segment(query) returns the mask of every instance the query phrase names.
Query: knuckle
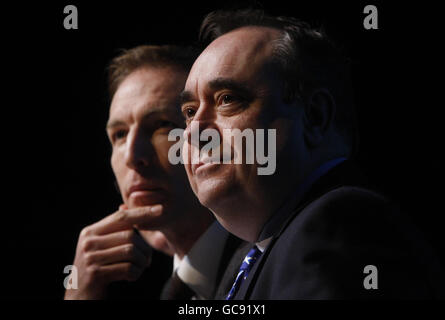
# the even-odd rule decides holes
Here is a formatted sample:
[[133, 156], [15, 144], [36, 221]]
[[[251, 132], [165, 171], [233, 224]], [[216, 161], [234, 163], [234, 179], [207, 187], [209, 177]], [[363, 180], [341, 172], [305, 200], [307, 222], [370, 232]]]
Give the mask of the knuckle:
[[101, 276], [100, 267], [97, 265], [91, 265], [87, 268], [87, 272], [91, 278], [99, 278]]
[[132, 230], [124, 230], [126, 231], [122, 231], [122, 235], [123, 239], [127, 241], [131, 241], [133, 239], [134, 235], [134, 231]]
[[94, 255], [90, 252], [88, 252], [84, 254], [84, 260], [86, 265], [92, 267], [94, 266]]
[[125, 222], [127, 217], [126, 216], [125, 212], [120, 210], [121, 211], [116, 212], [116, 220], [119, 222]]
[[131, 273], [133, 271], [133, 267], [132, 263], [126, 263], [124, 267], [124, 270], [127, 275]]
[[82, 229], [80, 233], [80, 237], [82, 237], [82, 238], [90, 236], [92, 233], [92, 228], [89, 226], [87, 226]]
[[133, 256], [135, 253], [135, 248], [134, 244], [127, 244], [126, 246], [125, 244], [124, 251], [127, 256]]
[[81, 244], [81, 249], [82, 247], [83, 252], [88, 252], [94, 249], [95, 245], [95, 243], [94, 239], [90, 237], [85, 237], [87, 238], [84, 238]]

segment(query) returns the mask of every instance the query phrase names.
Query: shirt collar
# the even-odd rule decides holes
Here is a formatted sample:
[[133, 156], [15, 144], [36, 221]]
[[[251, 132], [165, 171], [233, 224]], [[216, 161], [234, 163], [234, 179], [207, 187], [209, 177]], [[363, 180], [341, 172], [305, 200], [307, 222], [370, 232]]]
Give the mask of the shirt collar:
[[259, 250], [263, 253], [269, 244], [272, 240], [273, 237], [270, 237], [266, 239], [256, 243], [255, 245], [257, 246]]
[[201, 236], [195, 243], [189, 252], [181, 259], [176, 255], [174, 255], [174, 266], [173, 271], [177, 273], [179, 278], [186, 284], [196, 293], [198, 298], [208, 299], [212, 298], [213, 293], [216, 286], [216, 279], [219, 265], [228, 236], [228, 233], [216, 220]]

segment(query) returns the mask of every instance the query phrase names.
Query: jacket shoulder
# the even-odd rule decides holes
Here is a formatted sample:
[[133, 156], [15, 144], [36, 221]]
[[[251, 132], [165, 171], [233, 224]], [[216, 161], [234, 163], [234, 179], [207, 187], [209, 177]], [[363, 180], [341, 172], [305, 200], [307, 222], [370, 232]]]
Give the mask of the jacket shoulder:
[[330, 191], [313, 201], [298, 212], [292, 223], [298, 225], [303, 224], [306, 231], [323, 226], [333, 228], [363, 228], [368, 229], [377, 223], [380, 227], [385, 226], [399, 214], [398, 206], [388, 198], [378, 192], [360, 187], [350, 186], [343, 186]]
[[[395, 204], [380, 193], [360, 187], [350, 186], [343, 186], [326, 193], [303, 208], [292, 219], [271, 248], [264, 267], [272, 272], [264, 274], [272, 297], [280, 299], [307, 299], [384, 298], [395, 297], [416, 298], [434, 295], [430, 286], [432, 279], [427, 271], [431, 258], [426, 247], [414, 229], [409, 228]], [[379, 272], [379, 290], [368, 290], [364, 288], [365, 269], [367, 265], [375, 266]]]

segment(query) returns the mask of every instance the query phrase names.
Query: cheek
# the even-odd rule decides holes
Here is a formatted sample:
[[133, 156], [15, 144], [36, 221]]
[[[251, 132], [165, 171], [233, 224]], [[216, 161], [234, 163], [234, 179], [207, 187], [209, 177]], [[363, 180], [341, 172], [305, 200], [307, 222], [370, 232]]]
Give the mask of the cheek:
[[174, 145], [174, 142], [170, 141], [168, 141], [168, 137], [165, 135], [158, 135], [158, 136], [152, 138], [152, 143], [155, 153], [160, 165], [165, 172], [170, 173], [173, 171], [175, 166], [171, 164], [168, 158], [168, 154], [170, 147]]
[[[262, 129], [264, 128], [259, 118], [258, 112], [245, 112], [241, 114], [224, 120], [226, 121], [220, 123], [221, 133], [225, 130], [239, 129], [239, 132], [232, 131], [232, 135], [223, 135], [223, 139], [224, 143], [223, 148], [224, 156], [228, 158], [227, 150], [230, 145], [231, 151], [230, 155], [232, 158], [230, 164], [225, 164], [225, 166], [230, 166], [235, 171], [240, 172], [253, 170], [252, 165], [256, 160], [256, 152], [257, 129]], [[267, 139], [267, 129], [264, 138]], [[238, 135], [237, 139], [233, 138]]]
[[293, 105], [288, 105], [276, 103], [275, 113], [273, 119], [270, 123], [270, 128], [276, 129], [276, 140], [277, 152], [286, 149], [290, 149], [295, 150], [296, 144], [303, 139], [303, 122], [302, 118], [303, 114], [303, 108], [299, 106]]
[[119, 170], [119, 166], [118, 165], [119, 163], [117, 155], [115, 151], [114, 150], [111, 156], [111, 166], [114, 173], [116, 177], [117, 178]]
[[190, 186], [186, 171], [184, 165], [180, 164], [171, 164], [168, 157], [168, 153], [170, 149], [175, 143], [174, 141], [168, 141], [167, 136], [161, 135], [152, 140], [153, 145], [160, 165], [174, 189], [180, 190], [180, 193], [190, 190]]
[[275, 122], [271, 124], [271, 128], [276, 130], [276, 151], [279, 152], [284, 149], [288, 147], [289, 142], [292, 140], [291, 137], [294, 137], [294, 132], [292, 132], [291, 128], [292, 128], [291, 124], [287, 121], [283, 119], [280, 119], [275, 121]]
[[124, 175], [125, 175], [125, 167], [123, 159], [123, 156], [119, 152], [115, 150], [112, 154], [111, 159], [111, 166], [116, 179], [118, 183], [120, 188], [122, 187]]

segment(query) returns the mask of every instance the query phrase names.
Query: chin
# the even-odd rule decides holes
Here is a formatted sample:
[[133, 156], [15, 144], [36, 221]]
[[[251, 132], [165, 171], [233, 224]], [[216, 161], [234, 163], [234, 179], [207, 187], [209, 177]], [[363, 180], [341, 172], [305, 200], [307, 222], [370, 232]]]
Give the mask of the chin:
[[232, 198], [232, 194], [235, 187], [226, 180], [222, 179], [207, 179], [199, 184], [196, 194], [201, 204], [206, 207], [213, 211], [219, 211], [224, 208], [224, 203], [227, 203], [228, 199]]

